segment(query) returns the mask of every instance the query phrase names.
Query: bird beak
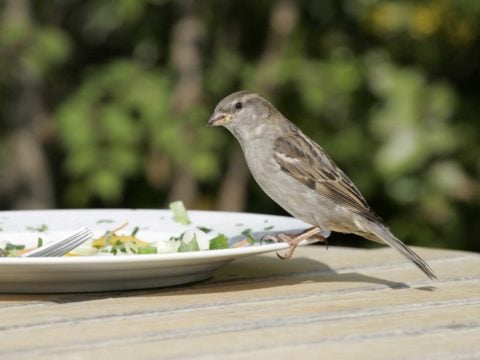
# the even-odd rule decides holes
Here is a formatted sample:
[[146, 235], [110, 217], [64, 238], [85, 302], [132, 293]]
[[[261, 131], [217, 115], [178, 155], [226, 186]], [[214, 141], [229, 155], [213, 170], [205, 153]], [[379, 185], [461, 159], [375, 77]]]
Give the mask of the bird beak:
[[231, 115], [224, 113], [217, 113], [215, 112], [210, 118], [208, 121], [208, 126], [220, 126], [228, 124], [231, 120]]

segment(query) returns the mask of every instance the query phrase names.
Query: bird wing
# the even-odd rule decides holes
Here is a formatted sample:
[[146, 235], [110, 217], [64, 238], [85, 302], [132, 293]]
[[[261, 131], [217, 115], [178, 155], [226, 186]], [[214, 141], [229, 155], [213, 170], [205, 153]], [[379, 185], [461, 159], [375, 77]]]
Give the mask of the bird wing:
[[274, 158], [282, 170], [297, 180], [321, 195], [361, 216], [371, 221], [383, 223], [382, 219], [372, 211], [363, 196], [353, 183], [347, 176], [333, 161], [320, 146], [308, 138], [299, 130], [299, 129], [293, 128], [285, 135], [280, 137], [275, 141], [274, 148]]

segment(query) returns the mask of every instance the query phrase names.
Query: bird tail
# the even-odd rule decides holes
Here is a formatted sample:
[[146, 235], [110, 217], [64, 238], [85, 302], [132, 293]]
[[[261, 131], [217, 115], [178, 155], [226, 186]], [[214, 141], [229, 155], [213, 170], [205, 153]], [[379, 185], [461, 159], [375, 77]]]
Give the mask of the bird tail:
[[437, 277], [433, 271], [427, 263], [416, 253], [400, 240], [394, 236], [388, 228], [384, 226], [370, 222], [367, 227], [371, 234], [361, 234], [369, 239], [377, 242], [384, 243], [394, 248], [414, 264], [424, 273], [431, 279], [437, 279]]

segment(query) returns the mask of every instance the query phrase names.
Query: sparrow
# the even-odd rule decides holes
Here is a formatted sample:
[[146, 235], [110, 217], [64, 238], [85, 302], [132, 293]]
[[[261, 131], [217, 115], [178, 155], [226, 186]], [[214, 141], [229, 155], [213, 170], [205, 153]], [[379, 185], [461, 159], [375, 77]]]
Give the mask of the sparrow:
[[389, 245], [397, 250], [414, 264], [431, 279], [437, 278], [428, 264], [417, 254], [400, 240], [394, 236], [382, 219], [372, 210], [359, 190], [349, 178], [334, 162], [321, 146], [308, 137], [284, 116], [268, 101], [256, 93], [247, 91], [238, 91], [227, 96], [219, 102], [208, 122], [208, 126], [223, 126], [237, 139], [243, 151], [249, 170], [258, 184], [268, 196], [295, 217], [313, 226], [300, 234], [277, 234], [270, 237], [278, 241], [283, 241], [290, 244], [289, 250], [281, 258], [290, 259], [300, 241], [313, 237], [322, 238], [319, 234], [323, 231], [329, 231], [355, 234], [375, 242]]

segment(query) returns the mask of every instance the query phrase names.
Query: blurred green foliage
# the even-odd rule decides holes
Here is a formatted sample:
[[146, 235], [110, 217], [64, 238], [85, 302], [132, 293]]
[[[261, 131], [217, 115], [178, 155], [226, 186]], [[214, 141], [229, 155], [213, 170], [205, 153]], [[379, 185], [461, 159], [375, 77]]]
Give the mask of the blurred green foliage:
[[[194, 207], [212, 207], [228, 166], [229, 154], [238, 145], [221, 129], [206, 129], [205, 124], [216, 103], [230, 92], [244, 88], [264, 93], [283, 113], [322, 145], [346, 171], [399, 237], [415, 244], [480, 250], [479, 200], [480, 152], [480, 104], [477, 98], [480, 87], [478, 67], [480, 63], [480, 2], [474, 0], [386, 1], [375, 0], [319, 1], [255, 1], [229, 2], [213, 0], [199, 2], [155, 0], [24, 1], [30, 5], [28, 13], [16, 18], [8, 10], [8, 0], [3, 6], [4, 21], [0, 22], [0, 105], [2, 120], [0, 124], [0, 149], [4, 145], [13, 121], [7, 112], [22, 75], [34, 79], [55, 135], [42, 139], [52, 165], [58, 207], [118, 206], [137, 207], [162, 207], [176, 178], [174, 168], [187, 169], [199, 184], [200, 194]], [[180, 20], [192, 18], [202, 24], [198, 42], [187, 45], [198, 49], [200, 67], [196, 78], [202, 93], [188, 108], [177, 112], [175, 98], [180, 75], [174, 59], [175, 33]], [[252, 185], [246, 210], [260, 212], [279, 212], [278, 208]], [[278, 20], [272, 15], [281, 3], [289, 3], [290, 15], [279, 12]], [[5, 159], [0, 155], [0, 169]]]

